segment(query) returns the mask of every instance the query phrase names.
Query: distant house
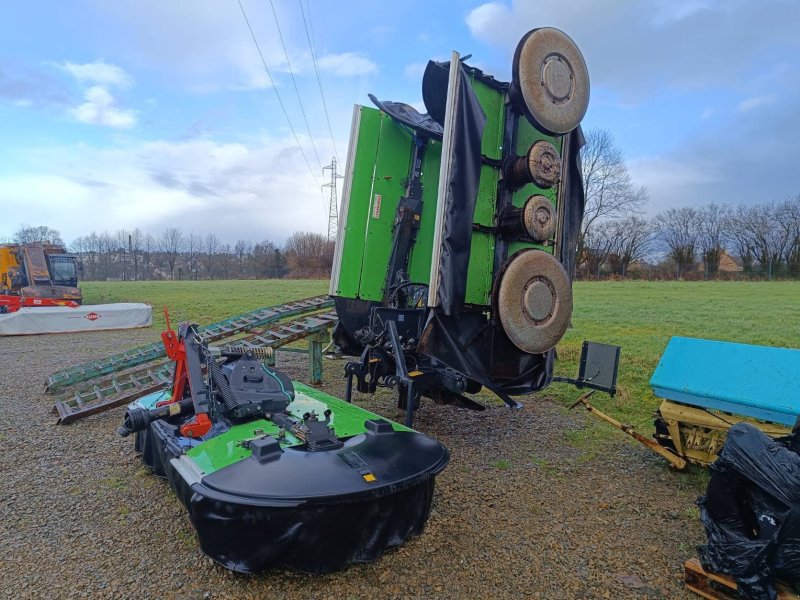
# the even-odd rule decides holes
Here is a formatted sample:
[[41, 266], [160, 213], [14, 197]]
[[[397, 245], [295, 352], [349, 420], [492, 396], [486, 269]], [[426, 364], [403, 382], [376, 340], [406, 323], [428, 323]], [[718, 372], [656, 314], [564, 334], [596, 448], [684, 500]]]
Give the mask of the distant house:
[[[719, 265], [718, 272], [723, 273], [734, 273], [743, 271], [743, 267], [740, 259], [734, 257], [727, 253], [727, 251], [723, 251]], [[703, 262], [700, 262], [695, 269], [697, 273], [703, 273], [705, 270], [705, 266]]]
[[739, 272], [743, 271], [743, 267], [740, 259], [738, 259], [730, 255], [726, 252], [723, 252], [720, 260], [719, 269], [720, 272]]

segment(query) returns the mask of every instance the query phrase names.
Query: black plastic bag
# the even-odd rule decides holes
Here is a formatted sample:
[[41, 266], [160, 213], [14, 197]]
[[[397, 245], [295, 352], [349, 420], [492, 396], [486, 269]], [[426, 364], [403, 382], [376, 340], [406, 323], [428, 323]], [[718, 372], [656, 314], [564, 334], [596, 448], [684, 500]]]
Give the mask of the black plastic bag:
[[774, 440], [752, 425], [741, 423], [731, 427], [720, 457], [712, 467], [713, 472], [705, 497], [700, 499], [701, 516], [709, 541], [698, 549], [703, 566], [713, 572], [729, 574], [736, 580], [741, 595], [750, 600], [774, 600], [777, 596], [774, 579], [780, 578], [794, 584], [800, 583], [800, 456], [794, 449], [796, 445], [793, 439]]

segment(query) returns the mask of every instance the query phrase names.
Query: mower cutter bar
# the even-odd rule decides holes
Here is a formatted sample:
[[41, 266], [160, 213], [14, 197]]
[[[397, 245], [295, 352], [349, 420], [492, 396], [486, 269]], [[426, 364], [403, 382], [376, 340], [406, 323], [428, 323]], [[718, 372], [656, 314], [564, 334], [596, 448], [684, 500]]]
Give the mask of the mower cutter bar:
[[[102, 359], [83, 363], [54, 373], [49, 376], [46, 383], [46, 392], [51, 393], [59, 389], [156, 360], [165, 356], [164, 345], [161, 341], [108, 356]], [[326, 296], [317, 296], [280, 305], [261, 308], [226, 319], [200, 328], [201, 338], [206, 342], [211, 342], [241, 333], [290, 316], [295, 316], [332, 306], [332, 300]]]
[[[173, 373], [173, 362], [165, 361], [157, 364], [86, 385], [77, 391], [66, 394], [55, 402], [53, 411], [59, 415], [58, 424], [68, 424], [74, 421], [127, 404], [139, 398], [162, 389], [172, 381]], [[245, 337], [230, 343], [237, 348], [277, 348], [332, 327], [337, 317], [335, 311], [311, 315], [256, 331]]]

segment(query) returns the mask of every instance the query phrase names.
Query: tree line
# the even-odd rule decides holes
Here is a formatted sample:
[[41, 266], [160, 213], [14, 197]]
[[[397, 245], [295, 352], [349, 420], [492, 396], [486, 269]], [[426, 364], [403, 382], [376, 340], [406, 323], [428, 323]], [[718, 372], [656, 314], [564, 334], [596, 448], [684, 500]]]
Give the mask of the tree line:
[[697, 278], [715, 278], [722, 275], [721, 264], [725, 261], [724, 276], [771, 277], [800, 277], [800, 194], [788, 199], [746, 204], [730, 205], [711, 202], [692, 207], [668, 208], [648, 219], [642, 215], [649, 197], [646, 188], [634, 186], [622, 153], [616, 146], [610, 133], [599, 128], [586, 133], [586, 144], [581, 154], [586, 201], [584, 217], [578, 237], [578, 277], [589, 278], [615, 277]]
[[[299, 231], [292, 234], [281, 247], [268, 240], [256, 242], [241, 239], [232, 244], [222, 243], [214, 232], [203, 236], [174, 227], [169, 227], [156, 236], [138, 229], [120, 229], [114, 233], [100, 232], [78, 237], [67, 247], [78, 259], [83, 280], [224, 279], [291, 278], [324, 278], [329, 276], [333, 257], [333, 243], [319, 233]], [[59, 231], [47, 227], [22, 225], [14, 235], [14, 241], [20, 243], [48, 241], [63, 245]]]

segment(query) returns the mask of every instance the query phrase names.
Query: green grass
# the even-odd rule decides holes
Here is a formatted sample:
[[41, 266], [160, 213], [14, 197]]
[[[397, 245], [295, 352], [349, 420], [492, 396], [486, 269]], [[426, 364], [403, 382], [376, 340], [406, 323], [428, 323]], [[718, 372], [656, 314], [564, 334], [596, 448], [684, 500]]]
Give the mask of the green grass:
[[144, 302], [153, 305], [153, 329], [159, 333], [164, 327], [163, 307], [168, 307], [171, 321], [190, 320], [204, 325], [227, 318], [236, 314], [267, 306], [327, 293], [329, 282], [320, 280], [215, 280], [211, 281], [156, 281], [134, 282], [82, 282], [81, 287], [85, 304], [94, 304], [120, 302]]
[[[612, 399], [596, 393], [591, 400], [594, 405], [621, 420], [641, 427], [644, 432], [652, 429], [651, 415], [659, 403], [647, 384], [671, 336], [685, 336], [773, 346], [797, 347], [800, 328], [800, 312], [796, 309], [800, 293], [800, 282], [577, 282], [574, 287], [573, 326], [558, 346], [557, 374], [574, 377], [577, 371], [582, 340], [589, 340], [622, 346], [617, 395]], [[555, 385], [544, 392], [567, 404], [577, 398], [577, 391], [567, 386]]]
[[[777, 346], [798, 346], [797, 333], [800, 329], [800, 312], [796, 308], [800, 293], [800, 282], [610, 282], [577, 282], [574, 287], [573, 327], [558, 346], [557, 375], [575, 376], [582, 340], [588, 340], [619, 345], [622, 349], [617, 396], [612, 399], [598, 393], [592, 397], [593, 404], [625, 422], [639, 426], [644, 433], [652, 429], [651, 417], [658, 404], [647, 383], [670, 337], [677, 335]], [[154, 306], [154, 332], [159, 332], [164, 324], [161, 308], [167, 305], [174, 320], [188, 319], [205, 324], [259, 307], [327, 293], [328, 282], [319, 280], [261, 280], [257, 281], [85, 282], [82, 287], [86, 303], [130, 301], [148, 302]], [[585, 446], [590, 453], [605, 434], [601, 429], [591, 435], [566, 433], [568, 443]], [[558, 384], [541, 393], [565, 404], [571, 403], [578, 395], [573, 387]]]

